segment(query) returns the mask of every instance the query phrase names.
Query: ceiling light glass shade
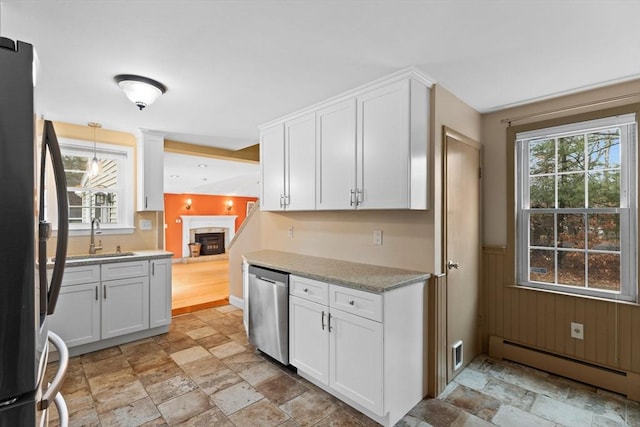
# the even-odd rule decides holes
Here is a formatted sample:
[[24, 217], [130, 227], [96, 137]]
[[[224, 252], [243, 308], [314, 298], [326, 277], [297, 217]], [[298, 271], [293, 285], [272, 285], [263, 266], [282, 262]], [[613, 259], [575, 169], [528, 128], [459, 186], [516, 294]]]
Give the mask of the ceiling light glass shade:
[[91, 163], [91, 176], [97, 176], [100, 172], [100, 163], [96, 156], [94, 154], [94, 156]]
[[145, 77], [133, 75], [118, 75], [114, 78], [120, 88], [124, 91], [127, 98], [137, 106], [141, 110], [150, 105], [161, 95], [166, 92], [166, 87], [159, 82]]

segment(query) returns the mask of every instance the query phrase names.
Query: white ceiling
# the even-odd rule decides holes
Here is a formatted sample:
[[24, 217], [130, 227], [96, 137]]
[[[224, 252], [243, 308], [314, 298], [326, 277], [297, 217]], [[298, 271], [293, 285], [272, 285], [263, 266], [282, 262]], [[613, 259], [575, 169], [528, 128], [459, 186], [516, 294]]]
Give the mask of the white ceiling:
[[[257, 143], [258, 125], [413, 64], [478, 111], [487, 112], [515, 104], [640, 77], [640, 0], [209, 0], [107, 0], [0, 0], [0, 35], [33, 43], [42, 62], [38, 91], [40, 111], [49, 119], [79, 124], [96, 121], [111, 129], [133, 132], [141, 128], [165, 132], [168, 139], [230, 149], [242, 148]], [[168, 87], [167, 93], [142, 112], [137, 110], [113, 81], [115, 74], [138, 74], [158, 80]]]

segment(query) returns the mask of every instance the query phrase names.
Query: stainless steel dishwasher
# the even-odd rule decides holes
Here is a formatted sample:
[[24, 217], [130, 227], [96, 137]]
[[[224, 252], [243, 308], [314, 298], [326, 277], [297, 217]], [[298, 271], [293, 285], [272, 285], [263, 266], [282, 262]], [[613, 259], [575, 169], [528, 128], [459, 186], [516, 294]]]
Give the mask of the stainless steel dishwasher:
[[257, 348], [268, 355], [286, 365], [289, 363], [288, 321], [289, 279], [289, 274], [256, 266], [249, 265], [249, 317], [248, 328], [249, 342]]

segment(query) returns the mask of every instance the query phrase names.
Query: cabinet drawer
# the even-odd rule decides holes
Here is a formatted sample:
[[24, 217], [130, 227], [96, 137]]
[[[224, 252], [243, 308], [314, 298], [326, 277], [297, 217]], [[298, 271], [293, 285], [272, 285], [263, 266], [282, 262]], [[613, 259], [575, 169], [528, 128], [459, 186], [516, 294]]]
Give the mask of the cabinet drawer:
[[65, 286], [98, 282], [100, 281], [100, 265], [85, 265], [87, 266], [65, 267], [62, 283], [61, 285]]
[[354, 314], [366, 318], [380, 322], [382, 322], [382, 314], [383, 302], [382, 295], [336, 285], [330, 285], [329, 289], [330, 307]]
[[105, 281], [118, 279], [138, 277], [148, 275], [149, 265], [149, 261], [130, 261], [132, 262], [127, 262], [108, 264], [102, 264], [102, 281]]
[[329, 298], [329, 286], [327, 283], [291, 275], [289, 279], [289, 293], [298, 297], [324, 305], [328, 305]]

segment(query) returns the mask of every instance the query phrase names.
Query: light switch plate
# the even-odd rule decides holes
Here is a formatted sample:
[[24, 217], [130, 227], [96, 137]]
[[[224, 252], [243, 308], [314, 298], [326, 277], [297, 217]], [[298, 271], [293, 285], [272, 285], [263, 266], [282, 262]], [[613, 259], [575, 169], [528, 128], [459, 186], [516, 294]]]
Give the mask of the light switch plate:
[[373, 233], [373, 244], [377, 246], [383, 245], [382, 244], [382, 230], [374, 230]]
[[140, 230], [152, 230], [152, 221], [150, 220], [141, 219], [139, 222], [139, 226]]

